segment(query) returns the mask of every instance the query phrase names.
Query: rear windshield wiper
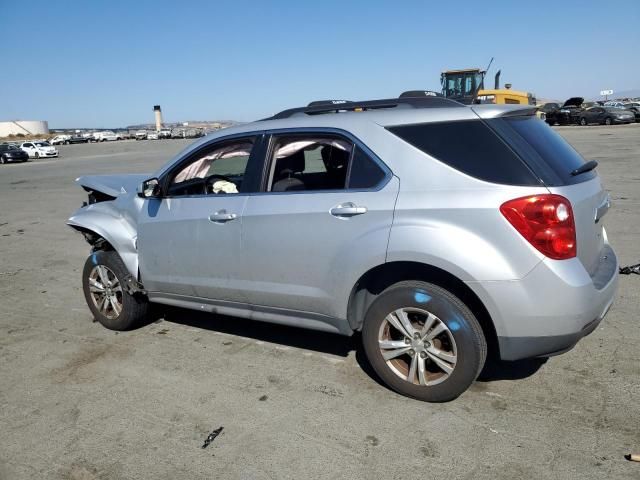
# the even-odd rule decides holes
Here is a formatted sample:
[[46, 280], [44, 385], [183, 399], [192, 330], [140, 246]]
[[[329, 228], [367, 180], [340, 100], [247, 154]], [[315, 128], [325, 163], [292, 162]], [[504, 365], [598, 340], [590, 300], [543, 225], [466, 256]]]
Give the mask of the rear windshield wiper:
[[580, 174], [585, 173], [594, 169], [598, 166], [598, 162], [594, 160], [590, 160], [592, 161], [587, 162], [579, 167], [572, 171], [570, 172], [571, 176], [576, 176]]

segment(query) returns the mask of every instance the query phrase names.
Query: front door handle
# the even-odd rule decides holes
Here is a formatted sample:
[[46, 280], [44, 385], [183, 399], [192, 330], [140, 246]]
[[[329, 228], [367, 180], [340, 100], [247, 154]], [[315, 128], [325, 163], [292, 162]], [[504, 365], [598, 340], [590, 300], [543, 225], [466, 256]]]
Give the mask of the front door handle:
[[223, 209], [216, 212], [209, 216], [209, 220], [215, 223], [223, 223], [234, 220], [238, 217], [235, 213], [229, 213], [224, 209]]
[[357, 206], [351, 202], [347, 202], [334, 207], [330, 210], [330, 214], [336, 217], [350, 217], [363, 214], [367, 212], [367, 208], [363, 206]]

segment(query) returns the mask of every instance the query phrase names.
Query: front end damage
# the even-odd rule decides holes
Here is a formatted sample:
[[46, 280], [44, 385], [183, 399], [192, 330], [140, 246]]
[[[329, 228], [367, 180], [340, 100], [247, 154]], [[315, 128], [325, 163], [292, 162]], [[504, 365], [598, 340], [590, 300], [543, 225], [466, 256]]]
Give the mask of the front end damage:
[[145, 292], [139, 281], [137, 243], [137, 222], [138, 212], [142, 205], [142, 199], [138, 198], [135, 192], [138, 184], [149, 175], [106, 175], [81, 177], [76, 180], [88, 194], [88, 199], [67, 221], [67, 225], [82, 234], [87, 242], [91, 245], [92, 252], [100, 250], [114, 250], [119, 254], [131, 277], [125, 281], [126, 287], [130, 292]]

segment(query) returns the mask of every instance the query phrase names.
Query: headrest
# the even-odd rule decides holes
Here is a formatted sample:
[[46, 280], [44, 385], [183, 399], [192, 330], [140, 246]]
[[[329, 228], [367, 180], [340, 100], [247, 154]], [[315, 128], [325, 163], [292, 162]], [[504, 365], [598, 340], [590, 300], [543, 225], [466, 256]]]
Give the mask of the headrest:
[[305, 168], [305, 160], [304, 151], [300, 150], [295, 153], [289, 156], [278, 159], [276, 163], [276, 178], [280, 176], [284, 170], [288, 170], [292, 173], [304, 172]]

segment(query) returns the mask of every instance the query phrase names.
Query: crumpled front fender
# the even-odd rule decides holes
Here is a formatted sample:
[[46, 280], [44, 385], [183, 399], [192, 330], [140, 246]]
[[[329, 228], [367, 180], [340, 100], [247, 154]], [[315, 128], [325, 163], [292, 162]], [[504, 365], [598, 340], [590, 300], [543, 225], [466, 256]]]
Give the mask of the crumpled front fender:
[[78, 209], [67, 221], [68, 225], [78, 231], [87, 231], [95, 233], [106, 240], [121, 257], [129, 272], [137, 279], [138, 273], [137, 229], [132, 223], [124, 217], [108, 202], [101, 202]]

